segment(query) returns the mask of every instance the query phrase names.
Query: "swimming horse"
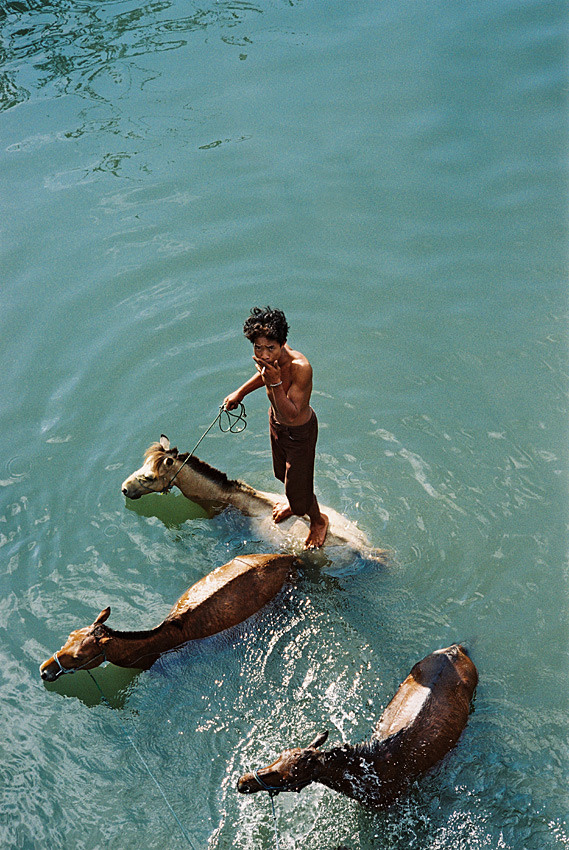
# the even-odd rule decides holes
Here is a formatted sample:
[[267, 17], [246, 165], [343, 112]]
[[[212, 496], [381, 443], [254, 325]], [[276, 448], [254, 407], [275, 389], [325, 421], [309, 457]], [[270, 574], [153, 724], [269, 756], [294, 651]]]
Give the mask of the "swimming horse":
[[104, 625], [110, 614], [110, 607], [103, 610], [91, 625], [72, 632], [63, 647], [39, 667], [42, 680], [52, 682], [62, 674], [91, 669], [106, 661], [122, 667], [146, 670], [164, 653], [189, 641], [211, 636], [240, 623], [258, 611], [278, 593], [294, 567], [295, 559], [293, 555], [253, 554], [236, 557], [226, 564], [215, 569], [188, 589], [178, 600], [160, 625], [146, 631], [124, 632], [114, 630]]
[[432, 653], [415, 665], [380, 718], [369, 742], [354, 746], [347, 744], [323, 752], [318, 749], [327, 739], [328, 732], [320, 733], [308, 747], [285, 750], [270, 766], [246, 774], [238, 780], [238, 791], [249, 794], [264, 790], [274, 794], [284, 791], [299, 791], [312, 782], [317, 782], [373, 808], [384, 808], [392, 803], [418, 778], [440, 761], [456, 744], [467, 722], [471, 700], [478, 680], [476, 667], [461, 646], [456, 644]]
[[[303, 518], [293, 516], [275, 525], [272, 514], [274, 505], [282, 502], [282, 495], [257, 490], [242, 481], [228, 479], [226, 474], [204, 462], [194, 455], [180, 454], [176, 447], [171, 447], [169, 439], [162, 434], [160, 441], [151, 445], [145, 453], [143, 466], [130, 475], [122, 484], [122, 494], [129, 499], [137, 499], [151, 492], [166, 492], [175, 484], [188, 499], [197, 503], [224, 508], [232, 506], [251, 518], [263, 537], [281, 544], [285, 543], [294, 551], [298, 551], [303, 545], [307, 535], [308, 522]], [[329, 507], [322, 507], [323, 512], [330, 518], [325, 546], [341, 546], [372, 560], [385, 561], [389, 558], [385, 550], [372, 548], [367, 536], [353, 523]]]

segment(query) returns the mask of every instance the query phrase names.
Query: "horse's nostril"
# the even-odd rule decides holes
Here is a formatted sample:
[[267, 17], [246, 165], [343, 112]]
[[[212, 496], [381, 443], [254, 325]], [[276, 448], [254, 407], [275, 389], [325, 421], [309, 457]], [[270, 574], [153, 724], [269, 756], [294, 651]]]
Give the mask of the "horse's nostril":
[[122, 494], [126, 497], [128, 494], [127, 488], [125, 487], [123, 487], [122, 490]]

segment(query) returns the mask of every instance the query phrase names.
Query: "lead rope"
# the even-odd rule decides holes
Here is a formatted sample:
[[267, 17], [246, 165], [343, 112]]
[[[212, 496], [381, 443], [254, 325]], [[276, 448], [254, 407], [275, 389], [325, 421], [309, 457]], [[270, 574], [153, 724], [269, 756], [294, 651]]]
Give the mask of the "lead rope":
[[[130, 743], [148, 774], [153, 781], [161, 795], [166, 805], [177, 824], [182, 834], [192, 849], [195, 850], [195, 846], [192, 842], [188, 833], [179, 819], [167, 798], [162, 788], [134, 741], [124, 723], [118, 718], [119, 725], [125, 736]], [[87, 671], [100, 693], [103, 701], [108, 707], [112, 709], [111, 704], [103, 692], [99, 684], [92, 674], [90, 670]]]
[[263, 789], [267, 791], [269, 795], [271, 803], [273, 820], [275, 835], [275, 844], [276, 850], [279, 850], [279, 838], [278, 833], [276, 809], [274, 801], [274, 798], [278, 795], [279, 791], [271, 786], [268, 786], [260, 777], [257, 770], [253, 770], [253, 774], [255, 778], [259, 783]]
[[[239, 413], [234, 413], [226, 409], [224, 404], [220, 405], [218, 413], [176, 472], [161, 492], [165, 493], [170, 489], [175, 479], [181, 470], [191, 458], [202, 441], [217, 422], [222, 433], [241, 433], [247, 427], [245, 406], [239, 402]], [[225, 413], [227, 420], [227, 427], [222, 427], [222, 414]]]
[[270, 797], [272, 809], [273, 822], [274, 826], [275, 836], [275, 846], [276, 850], [279, 850], [279, 840], [277, 824], [277, 818], [275, 805], [274, 801], [275, 793], [270, 793]]

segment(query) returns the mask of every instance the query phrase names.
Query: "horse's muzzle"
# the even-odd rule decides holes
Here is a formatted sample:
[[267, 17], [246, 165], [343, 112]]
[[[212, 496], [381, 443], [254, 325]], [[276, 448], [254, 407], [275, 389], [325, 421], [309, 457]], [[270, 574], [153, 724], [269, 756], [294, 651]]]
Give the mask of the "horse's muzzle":
[[44, 664], [42, 664], [39, 669], [40, 673], [40, 676], [43, 681], [52, 682], [56, 680], [61, 674], [60, 670], [54, 669], [50, 669], [46, 666], [44, 670]]
[[245, 794], [251, 794], [256, 792], [262, 790], [260, 785], [256, 782], [251, 774], [247, 774], [238, 778], [237, 787], [238, 792]]

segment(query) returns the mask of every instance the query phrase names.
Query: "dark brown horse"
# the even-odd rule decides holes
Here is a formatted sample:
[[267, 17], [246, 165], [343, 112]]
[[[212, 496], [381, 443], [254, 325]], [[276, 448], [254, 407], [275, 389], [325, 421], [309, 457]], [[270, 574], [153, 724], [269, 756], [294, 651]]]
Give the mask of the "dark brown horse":
[[308, 747], [286, 750], [269, 766], [240, 777], [237, 789], [244, 794], [265, 790], [273, 794], [282, 791], [299, 791], [312, 782], [317, 782], [373, 808], [381, 808], [390, 804], [416, 779], [435, 765], [454, 747], [467, 723], [471, 699], [478, 680], [476, 667], [459, 644], [432, 653], [415, 665], [383, 713], [369, 742], [354, 746], [346, 744], [321, 753], [318, 749], [327, 739], [328, 732], [320, 733]]
[[161, 654], [189, 641], [214, 635], [249, 618], [277, 594], [292, 571], [295, 561], [294, 556], [273, 554], [242, 555], [214, 570], [188, 589], [179, 599], [161, 624], [147, 631], [123, 632], [110, 629], [104, 624], [110, 614], [110, 607], [103, 610], [91, 625], [72, 632], [63, 647], [39, 667], [42, 679], [52, 682], [62, 674], [96, 667], [106, 660], [118, 666], [147, 670]]

